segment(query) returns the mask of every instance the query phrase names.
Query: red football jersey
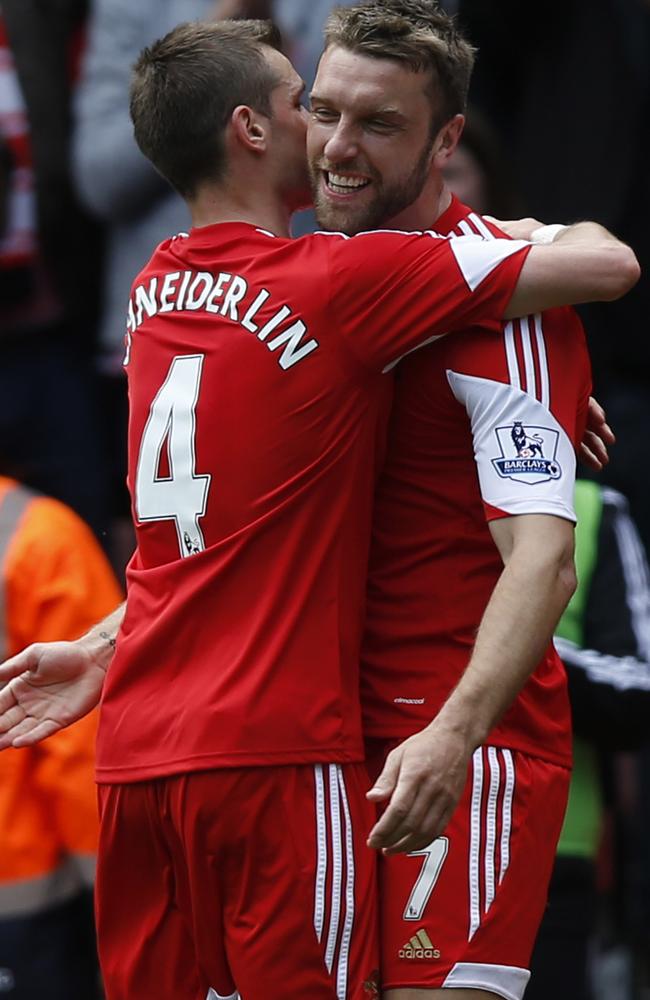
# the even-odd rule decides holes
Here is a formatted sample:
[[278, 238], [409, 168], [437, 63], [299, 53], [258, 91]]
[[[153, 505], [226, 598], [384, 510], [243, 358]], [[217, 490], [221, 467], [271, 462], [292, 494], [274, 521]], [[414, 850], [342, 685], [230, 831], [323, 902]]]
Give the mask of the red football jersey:
[[98, 780], [127, 781], [217, 766], [348, 761], [362, 758], [358, 671], [373, 494], [393, 381], [383, 374], [404, 354], [445, 331], [465, 326], [484, 315], [501, 315], [519, 276], [529, 244], [442, 239], [434, 234], [317, 234], [297, 240], [282, 239], [242, 222], [204, 227], [162, 243], [134, 284], [128, 311], [126, 363], [130, 398], [129, 477], [138, 547], [128, 569], [128, 608], [106, 683], [98, 743]]
[[[590, 366], [582, 326], [574, 310], [566, 308], [509, 322], [484, 324], [452, 338], [440, 340], [399, 365], [386, 465], [378, 488], [370, 569], [367, 626], [362, 659], [362, 702], [366, 735], [381, 738], [407, 737], [436, 716], [467, 665], [482, 615], [503, 567], [486, 522], [494, 518], [523, 513], [551, 514], [574, 520], [575, 445], [582, 437], [590, 389]], [[570, 716], [564, 669], [552, 646], [487, 742], [566, 764], [571, 759]], [[455, 200], [435, 225], [443, 232], [479, 232], [492, 239], [500, 231]]]

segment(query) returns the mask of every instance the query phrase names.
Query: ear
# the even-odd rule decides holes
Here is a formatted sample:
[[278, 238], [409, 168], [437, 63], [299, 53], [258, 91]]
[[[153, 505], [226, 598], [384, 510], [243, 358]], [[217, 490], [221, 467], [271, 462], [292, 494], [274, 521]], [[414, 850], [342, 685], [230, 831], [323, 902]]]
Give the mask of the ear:
[[463, 131], [465, 123], [465, 117], [459, 113], [445, 123], [438, 133], [434, 141], [433, 152], [433, 164], [439, 169], [443, 168], [455, 150], [457, 146]]
[[230, 131], [235, 141], [250, 152], [260, 154], [266, 151], [268, 144], [268, 120], [248, 106], [240, 105], [233, 110], [230, 122]]

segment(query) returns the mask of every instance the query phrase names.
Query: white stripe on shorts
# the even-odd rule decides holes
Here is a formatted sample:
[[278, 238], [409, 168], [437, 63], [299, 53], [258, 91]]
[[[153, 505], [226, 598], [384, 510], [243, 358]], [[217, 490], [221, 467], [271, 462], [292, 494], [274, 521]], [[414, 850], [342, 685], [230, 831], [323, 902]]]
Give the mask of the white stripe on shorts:
[[482, 748], [479, 747], [473, 754], [473, 783], [471, 805], [471, 814], [469, 867], [470, 922], [468, 940], [471, 940], [480, 924], [480, 857], [481, 835], [481, 808], [483, 784], [483, 767]]
[[329, 785], [332, 851], [332, 890], [329, 926], [325, 956], [326, 965], [328, 972], [332, 972], [336, 944], [338, 936], [341, 905], [342, 877], [342, 857], [340, 805], [338, 779], [338, 765], [329, 765]]
[[328, 857], [324, 782], [322, 765], [314, 765], [315, 783], [316, 811], [316, 832], [317, 862], [314, 909], [314, 925], [319, 943], [322, 937], [324, 922], [327, 865]]
[[515, 771], [512, 753], [509, 749], [501, 749], [505, 765], [506, 777], [502, 808], [501, 845], [501, 860], [499, 878], [500, 885], [509, 866], [510, 856], [510, 841], [512, 826], [512, 808], [515, 786]]
[[497, 802], [500, 779], [500, 770], [497, 753], [495, 747], [488, 747], [488, 754], [490, 780], [487, 806], [486, 829], [485, 862], [485, 891], [484, 912], [487, 914], [494, 899], [495, 891], [495, 851]]
[[[512, 829], [512, 814], [515, 785], [515, 767], [511, 750], [492, 747], [480, 747], [474, 752], [472, 760], [472, 788], [470, 820], [469, 867], [469, 927], [468, 940], [472, 939], [481, 924], [482, 915], [488, 913], [495, 897], [497, 861], [499, 857], [499, 868], [498, 885], [502, 882], [510, 862], [510, 841]], [[484, 771], [486, 758], [489, 769], [489, 787], [484, 801], [483, 793], [485, 778]], [[481, 867], [484, 875], [484, 897], [481, 901]], [[499, 811], [501, 832], [498, 848], [497, 841], [498, 817]]]
[[[329, 974], [335, 969], [336, 984], [338, 1000], [346, 1000], [348, 989], [349, 959], [355, 913], [355, 865], [352, 823], [343, 769], [340, 765], [314, 765], [315, 796], [316, 858], [314, 913], [314, 925], [318, 940], [322, 941], [327, 909], [326, 888], [329, 873], [331, 880], [331, 897], [329, 901], [329, 917], [324, 959]], [[343, 888], [343, 866], [345, 860], [345, 888]]]
[[338, 768], [338, 781], [345, 820], [346, 878], [345, 917], [339, 952], [339, 957], [337, 967], [337, 992], [338, 1000], [345, 1000], [347, 993], [349, 953], [354, 921], [355, 893], [355, 867], [352, 824], [342, 768]]

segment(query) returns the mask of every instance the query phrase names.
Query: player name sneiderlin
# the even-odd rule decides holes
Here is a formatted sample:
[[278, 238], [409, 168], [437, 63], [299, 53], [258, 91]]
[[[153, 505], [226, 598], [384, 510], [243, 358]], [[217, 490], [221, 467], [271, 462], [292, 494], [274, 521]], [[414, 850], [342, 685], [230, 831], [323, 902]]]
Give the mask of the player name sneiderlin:
[[[136, 286], [129, 300], [127, 318], [127, 359], [130, 352], [130, 337], [147, 317], [152, 317], [159, 313], [203, 310], [232, 320], [265, 344], [270, 351], [282, 350], [277, 363], [286, 371], [308, 356], [320, 346], [314, 338], [306, 339], [307, 327], [303, 320], [292, 318], [292, 310], [284, 303], [261, 327], [254, 321], [257, 314], [271, 296], [270, 292], [263, 288], [253, 296], [244, 277], [221, 272], [215, 276], [210, 272], [185, 270], [152, 277], [147, 284], [143, 283]], [[277, 329], [288, 320], [288, 324], [281, 330]]]

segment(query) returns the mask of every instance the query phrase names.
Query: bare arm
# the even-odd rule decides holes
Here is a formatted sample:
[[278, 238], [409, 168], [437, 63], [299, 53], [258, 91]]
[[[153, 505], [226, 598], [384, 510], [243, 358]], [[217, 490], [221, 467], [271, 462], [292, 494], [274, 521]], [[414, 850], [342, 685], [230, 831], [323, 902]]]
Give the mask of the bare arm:
[[83, 717], [99, 702], [106, 672], [114, 653], [117, 634], [125, 613], [126, 604], [124, 603], [83, 636], [74, 642], [35, 643], [0, 665], [0, 685], [5, 685], [0, 692], [0, 749], [32, 745]]
[[471, 754], [486, 738], [513, 700], [545, 652], [554, 629], [576, 586], [573, 562], [573, 522], [547, 514], [528, 514], [493, 521], [489, 526], [505, 565], [482, 619], [471, 658], [463, 676], [435, 719], [423, 730], [405, 741], [389, 755], [383, 770], [368, 797], [377, 802], [390, 799], [389, 805], [370, 835], [369, 845], [393, 853], [422, 849], [443, 832], [462, 793]]
[[[592, 301], [610, 301], [621, 297], [635, 285], [640, 275], [639, 265], [633, 250], [595, 222], [580, 222], [565, 228], [556, 235], [552, 243], [545, 245], [534, 244], [523, 266], [519, 281], [505, 313], [507, 319], [539, 312], [549, 308]], [[536, 220], [529, 219], [514, 223], [497, 223], [507, 233], [515, 238], [529, 239], [535, 229], [542, 225]]]

